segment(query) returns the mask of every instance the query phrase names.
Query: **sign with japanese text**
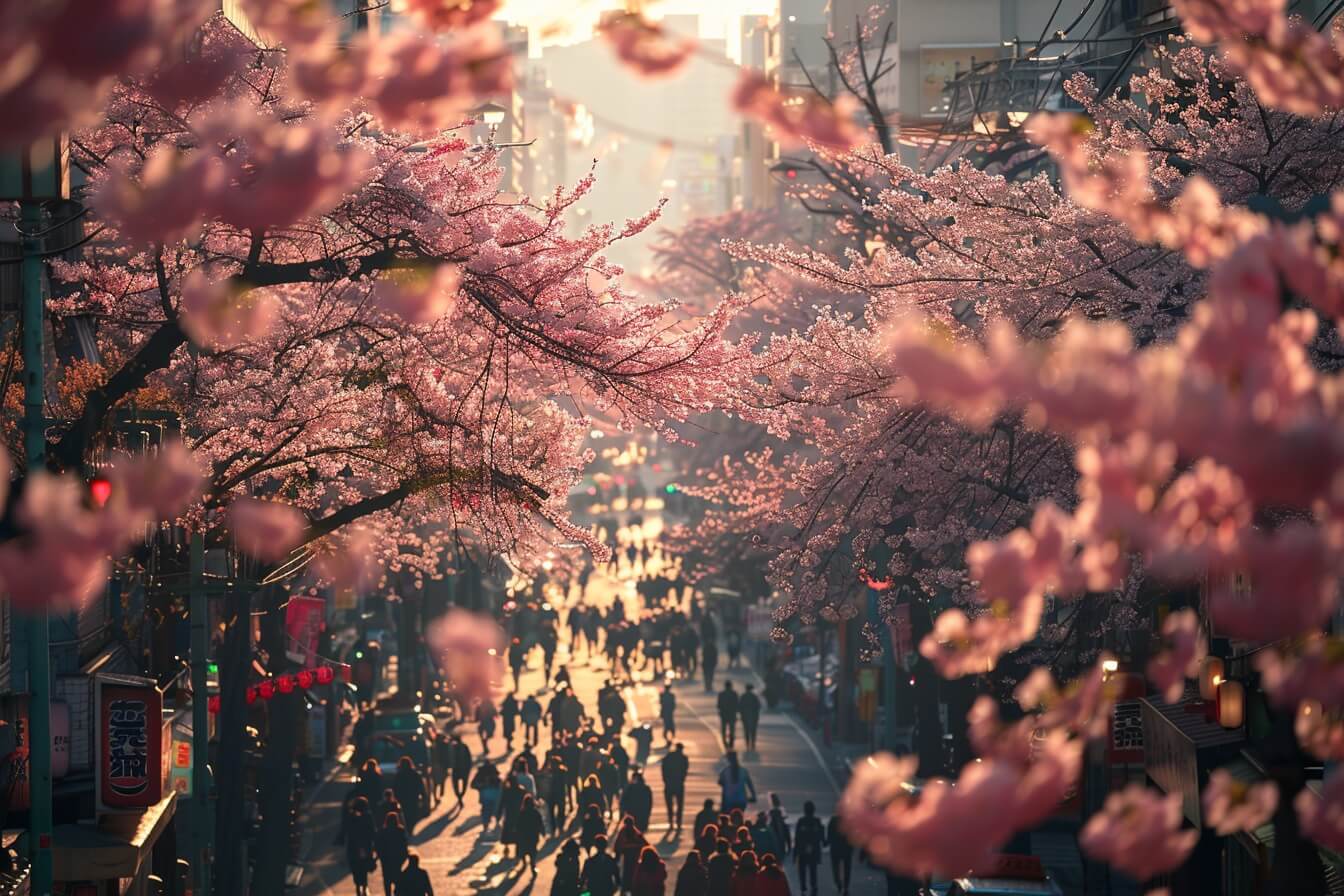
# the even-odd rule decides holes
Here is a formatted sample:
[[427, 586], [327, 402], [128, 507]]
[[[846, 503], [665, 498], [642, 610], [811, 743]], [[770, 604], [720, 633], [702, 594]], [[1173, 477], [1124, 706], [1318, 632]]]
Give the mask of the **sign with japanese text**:
[[97, 795], [100, 809], [107, 811], [130, 811], [154, 806], [163, 798], [167, 762], [162, 695], [151, 679], [107, 675], [95, 678], [95, 725], [98, 747]]
[[1144, 760], [1144, 744], [1142, 710], [1138, 699], [1146, 695], [1147, 689], [1143, 676], [1130, 674], [1122, 677], [1112, 709], [1110, 736], [1107, 747], [1107, 760], [1110, 765], [1142, 764]]

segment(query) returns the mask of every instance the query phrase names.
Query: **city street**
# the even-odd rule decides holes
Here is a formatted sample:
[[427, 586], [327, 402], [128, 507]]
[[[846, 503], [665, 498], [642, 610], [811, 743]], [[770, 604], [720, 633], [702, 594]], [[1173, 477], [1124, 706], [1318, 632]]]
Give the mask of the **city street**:
[[[436, 893], [548, 894], [556, 855], [564, 837], [543, 839], [536, 879], [505, 857], [494, 833], [482, 838], [476, 792], [468, 790], [465, 809], [455, 805], [450, 795], [416, 830], [410, 841], [431, 877]], [[761, 718], [757, 751], [740, 754], [760, 793], [749, 814], [769, 806], [768, 793], [779, 793], [791, 823], [802, 814], [804, 801], [813, 800], [822, 819], [829, 818], [839, 793], [841, 771], [829, 767], [811, 732], [785, 711], [765, 711]], [[654, 793], [654, 810], [648, 838], [668, 863], [669, 887], [694, 841], [690, 820], [707, 799], [719, 800], [716, 780], [724, 751], [720, 736], [714, 694], [706, 693], [702, 680], [676, 682], [678, 740], [684, 744], [691, 766], [686, 788], [684, 831], [670, 832], [664, 810], [661, 779], [655, 767], [647, 776]], [[351, 768], [342, 768], [314, 793], [305, 813], [304, 882], [296, 892], [302, 896], [354, 896], [343, 848], [335, 844], [340, 799], [352, 779]], [[649, 766], [654, 767], [666, 753], [651, 672], [644, 671], [638, 684], [625, 688], [628, 716], [626, 730], [645, 722], [651, 723], [656, 736]], [[563, 637], [556, 665], [569, 665], [576, 693], [591, 714], [595, 709], [597, 692], [608, 676], [604, 656], [588, 657], [581, 646], [573, 658]], [[622, 564], [616, 581], [597, 572], [589, 584], [586, 601], [602, 606], [619, 593], [636, 610], [629, 570]], [[715, 688], [732, 679], [739, 692], [748, 681], [760, 689], [763, 684], [744, 663], [740, 668], [722, 669]], [[880, 876], [856, 862], [854, 893], [880, 893]], [[540, 653], [532, 654], [532, 666], [524, 673], [520, 695], [543, 691]], [[516, 736], [512, 752], [498, 733], [491, 743], [490, 757], [500, 762], [516, 754], [522, 738]], [[474, 723], [460, 727], [474, 753], [481, 749]], [[834, 892], [825, 859], [820, 870], [823, 892]], [[794, 893], [799, 892], [796, 866], [786, 863]], [[543, 723], [539, 756], [544, 752], [550, 733]], [[381, 891], [377, 872], [370, 876], [371, 892]], [[577, 836], [578, 819], [572, 816], [569, 836]], [[633, 757], [635, 745], [627, 739], [626, 746]]]

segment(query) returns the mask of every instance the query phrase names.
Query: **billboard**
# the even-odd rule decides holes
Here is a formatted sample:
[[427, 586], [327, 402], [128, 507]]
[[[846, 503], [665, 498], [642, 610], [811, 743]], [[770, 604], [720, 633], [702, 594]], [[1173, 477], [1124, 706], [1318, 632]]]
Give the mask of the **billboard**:
[[111, 812], [134, 811], [150, 807], [162, 800], [169, 756], [164, 734], [163, 699], [153, 680], [126, 676], [100, 675], [95, 678], [95, 735], [97, 739], [97, 798], [100, 811]]

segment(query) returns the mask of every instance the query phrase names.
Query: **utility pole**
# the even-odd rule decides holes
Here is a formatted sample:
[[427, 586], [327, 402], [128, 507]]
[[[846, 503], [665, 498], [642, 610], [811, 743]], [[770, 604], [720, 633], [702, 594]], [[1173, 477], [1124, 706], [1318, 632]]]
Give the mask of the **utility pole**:
[[[29, 705], [29, 748], [30, 806], [29, 849], [32, 866], [31, 891], [34, 896], [51, 896], [53, 888], [52, 843], [52, 792], [50, 711], [51, 689], [48, 617], [45, 608], [31, 612], [26, 619]], [[24, 368], [24, 439], [26, 474], [29, 478], [45, 468], [44, 305], [42, 290], [42, 206], [36, 198], [21, 201], [22, 277], [22, 348]]]
[[197, 896], [210, 896], [210, 871], [214, 834], [214, 812], [209, 800], [210, 777], [207, 765], [209, 750], [208, 675], [209, 617], [206, 593], [204, 586], [204, 539], [202, 531], [191, 535], [189, 596], [193, 734], [192, 739], [192, 795], [191, 858], [193, 881], [193, 893]]

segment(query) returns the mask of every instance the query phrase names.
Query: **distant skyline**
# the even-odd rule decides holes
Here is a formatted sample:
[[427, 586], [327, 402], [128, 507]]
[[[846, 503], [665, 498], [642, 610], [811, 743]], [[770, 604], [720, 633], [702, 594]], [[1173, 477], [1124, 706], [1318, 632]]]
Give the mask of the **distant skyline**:
[[[532, 31], [534, 47], [546, 44], [578, 42], [590, 37], [591, 29], [602, 10], [622, 7], [620, 0], [506, 0], [501, 16], [511, 22], [526, 25]], [[734, 58], [738, 56], [738, 23], [741, 16], [766, 14], [774, 4], [769, 0], [654, 0], [645, 6], [655, 16], [670, 14], [695, 14], [701, 17], [701, 37], [726, 38], [728, 55]]]

